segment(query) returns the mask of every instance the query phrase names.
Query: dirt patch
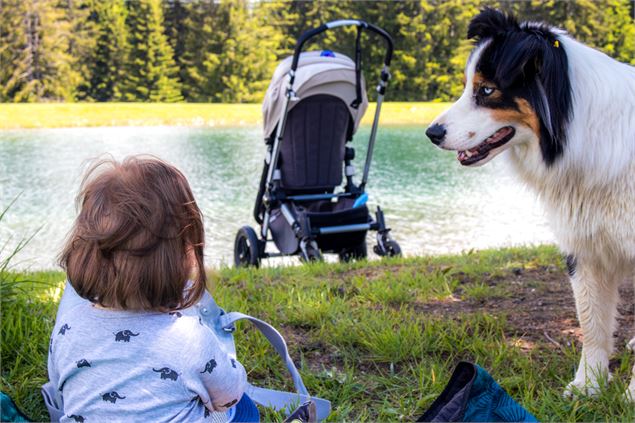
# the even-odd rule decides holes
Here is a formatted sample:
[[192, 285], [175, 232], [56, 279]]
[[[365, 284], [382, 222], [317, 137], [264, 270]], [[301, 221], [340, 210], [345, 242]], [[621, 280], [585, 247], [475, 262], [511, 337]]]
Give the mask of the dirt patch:
[[[562, 270], [554, 266], [543, 266], [532, 269], [515, 269], [503, 275], [480, 274], [476, 277], [459, 273], [451, 276], [458, 279], [459, 283], [452, 296], [439, 301], [409, 304], [419, 313], [445, 319], [465, 319], [466, 314], [485, 312], [506, 318], [505, 334], [509, 342], [524, 350], [531, 351], [538, 345], [542, 348], [558, 350], [574, 343], [580, 347], [582, 338], [577, 319], [572, 291], [568, 278]], [[297, 364], [303, 356], [305, 364], [315, 373], [327, 371], [345, 372], [344, 354], [335, 346], [316, 339], [313, 333], [314, 328], [292, 324], [283, 324], [278, 327], [290, 347], [292, 357]], [[620, 305], [618, 309], [618, 328], [616, 332], [616, 349], [623, 348], [634, 334], [635, 322], [635, 298], [632, 281], [626, 281], [620, 288]], [[501, 296], [491, 296], [478, 300], [467, 296], [468, 287], [474, 284], [486, 284]], [[385, 364], [361, 361], [356, 364], [358, 372], [374, 373], [377, 369]], [[376, 269], [360, 269], [356, 273], [370, 279], [378, 277]], [[344, 297], [357, 293], [336, 284], [332, 289]], [[403, 270], [403, 266], [395, 266], [392, 271]], [[388, 303], [377, 307], [391, 307]]]
[[408, 268], [414, 269], [412, 265], [404, 264], [389, 265], [391, 266], [385, 265], [380, 267], [370, 266], [365, 266], [360, 268], [349, 270], [341, 275], [342, 278], [348, 280], [356, 277], [360, 277], [366, 280], [370, 281], [385, 277], [388, 274], [399, 274], [403, 269]]
[[[554, 348], [581, 342], [581, 333], [577, 320], [574, 300], [568, 277], [559, 270], [552, 267], [541, 267], [528, 270], [516, 269], [509, 275], [492, 277], [485, 275], [478, 281], [493, 287], [503, 288], [504, 296], [498, 297], [489, 297], [479, 301], [464, 297], [462, 286], [476, 282], [461, 274], [458, 275], [460, 285], [451, 298], [443, 301], [416, 304], [416, 308], [419, 312], [446, 317], [450, 317], [461, 314], [485, 311], [494, 315], [506, 315], [508, 324], [507, 336], [519, 339], [521, 347], [538, 341], [545, 342]], [[616, 332], [616, 348], [623, 347], [633, 335], [635, 324], [633, 281], [627, 281], [620, 286], [620, 304], [618, 308], [618, 328]]]
[[290, 353], [295, 363], [300, 363], [301, 356], [305, 358], [305, 363], [313, 372], [317, 373], [334, 368], [338, 371], [342, 372], [345, 368], [340, 351], [333, 345], [314, 339], [309, 330], [295, 325], [280, 325], [279, 329], [290, 348]]

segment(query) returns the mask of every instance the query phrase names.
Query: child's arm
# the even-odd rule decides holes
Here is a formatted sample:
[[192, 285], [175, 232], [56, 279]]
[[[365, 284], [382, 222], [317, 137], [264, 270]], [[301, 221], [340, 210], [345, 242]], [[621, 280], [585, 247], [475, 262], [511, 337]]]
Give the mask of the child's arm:
[[240, 400], [246, 388], [247, 377], [246, 372], [242, 364], [235, 359], [219, 350], [214, 353], [201, 370], [200, 377], [209, 395], [214, 410], [219, 411], [224, 411], [233, 406]]
[[67, 312], [77, 306], [88, 302], [89, 301], [79, 296], [68, 279], [65, 283], [64, 292], [58, 306], [55, 325], [48, 344], [48, 355], [47, 364], [49, 380], [55, 388], [57, 394], [60, 383], [58, 370], [53, 360], [53, 347], [54, 339], [59, 329], [58, 322], [60, 322], [60, 318]]
[[247, 376], [243, 365], [237, 361], [235, 356], [223, 349], [220, 342], [213, 331], [196, 323], [198, 335], [196, 351], [192, 358], [196, 360], [193, 364], [196, 382], [204, 391], [199, 395], [207, 407], [216, 411], [224, 411], [235, 405], [241, 398], [247, 386]]

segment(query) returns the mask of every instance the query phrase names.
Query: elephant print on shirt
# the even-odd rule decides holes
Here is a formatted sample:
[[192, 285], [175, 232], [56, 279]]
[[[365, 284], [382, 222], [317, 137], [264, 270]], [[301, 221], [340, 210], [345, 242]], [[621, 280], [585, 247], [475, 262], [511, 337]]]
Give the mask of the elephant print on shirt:
[[115, 337], [115, 341], [118, 342], [122, 341], [123, 342], [130, 342], [130, 336], [135, 337], [139, 335], [139, 333], [134, 333], [130, 330], [123, 330], [116, 333], [114, 333]]
[[212, 359], [206, 363], [205, 369], [201, 372], [199, 373], [206, 373], [206, 372], [211, 374], [213, 370], [217, 365], [215, 359]]
[[58, 334], [63, 335], [65, 335], [67, 330], [68, 331], [72, 328], [67, 325], [69, 324], [64, 324], [59, 330]]
[[85, 359], [80, 359], [82, 360], [76, 361], [77, 368], [87, 367], [91, 367], [90, 363]]
[[79, 415], [74, 415], [75, 414], [71, 415], [67, 415], [68, 418], [72, 419], [76, 422], [80, 422], [81, 423], [85, 422], [85, 418], [83, 416]]
[[176, 381], [179, 375], [178, 376], [177, 372], [167, 367], [164, 367], [160, 369], [154, 369], [153, 367], [153, 371], [156, 372], [161, 373], [160, 378], [163, 379], [170, 379], [174, 381]]
[[118, 399], [124, 399], [127, 397], [123, 396], [121, 396], [115, 391], [111, 391], [113, 392], [109, 392], [102, 395], [102, 400], [106, 402], [116, 403], [117, 398]]

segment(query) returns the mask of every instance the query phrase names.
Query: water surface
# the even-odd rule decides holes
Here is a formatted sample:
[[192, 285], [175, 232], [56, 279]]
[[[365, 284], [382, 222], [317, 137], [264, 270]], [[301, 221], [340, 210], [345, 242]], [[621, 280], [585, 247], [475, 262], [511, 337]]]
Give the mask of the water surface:
[[[40, 269], [55, 267], [55, 257], [76, 215], [74, 200], [86, 161], [108, 152], [119, 159], [131, 154], [144, 153], [153, 154], [174, 164], [182, 170], [189, 180], [205, 219], [208, 265], [231, 264], [234, 235], [241, 225], [255, 225], [251, 214], [259, 180], [264, 151], [260, 128], [107, 127], [89, 128], [0, 131], [0, 208], [6, 207], [13, 198], [19, 197], [0, 224], [0, 246], [6, 244], [3, 255], [24, 238], [36, 234], [13, 263], [22, 268]], [[552, 242], [540, 205], [511, 175], [502, 160], [496, 160], [481, 168], [462, 168], [452, 153], [440, 151], [425, 139], [423, 126], [401, 127], [382, 126], [379, 132], [368, 188], [371, 210], [378, 204], [384, 207], [388, 223], [406, 255], [451, 253], [490, 247]], [[361, 176], [369, 128], [362, 127], [353, 143], [357, 150], [357, 167]]]

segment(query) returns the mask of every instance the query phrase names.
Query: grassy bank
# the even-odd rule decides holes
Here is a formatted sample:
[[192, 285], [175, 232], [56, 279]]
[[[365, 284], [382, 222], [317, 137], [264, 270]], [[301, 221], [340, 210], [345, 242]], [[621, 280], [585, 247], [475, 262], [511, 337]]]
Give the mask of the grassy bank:
[[[621, 399], [634, 358], [623, 348], [633, 313], [621, 316], [617, 351], [610, 362], [615, 377], [598, 399], [563, 399], [560, 393], [572, 376], [579, 356], [580, 342], [573, 302], [561, 257], [553, 246], [482, 251], [453, 256], [397, 259], [349, 264], [318, 264], [299, 267], [246, 270], [224, 269], [211, 271], [211, 289], [218, 302], [228, 310], [239, 310], [271, 321], [286, 336], [294, 360], [301, 365], [301, 372], [310, 391], [333, 401], [331, 420], [377, 421], [412, 420], [421, 414], [441, 392], [458, 360], [471, 360], [486, 368], [505, 389], [541, 421], [634, 421], [635, 409]], [[29, 280], [2, 291], [2, 390], [10, 393], [31, 416], [41, 421], [47, 417], [38, 389], [46, 377], [46, 352], [63, 275], [54, 271], [29, 274], [6, 274], [2, 276]], [[256, 385], [292, 389], [283, 367], [263, 337], [244, 323], [236, 333], [239, 357], [249, 372], [250, 379]], [[632, 302], [633, 290], [626, 286], [620, 296]]]
[[[109, 126], [154, 126], [158, 125], [181, 126], [243, 126], [258, 125], [262, 123], [261, 104], [208, 104], [186, 103], [169, 104], [163, 103], [49, 103], [27, 104], [0, 103], [0, 129], [82, 127]], [[447, 107], [448, 103], [396, 103], [384, 103], [381, 120], [381, 124], [426, 124]], [[371, 104], [362, 123], [368, 124], [372, 121], [375, 105]]]

